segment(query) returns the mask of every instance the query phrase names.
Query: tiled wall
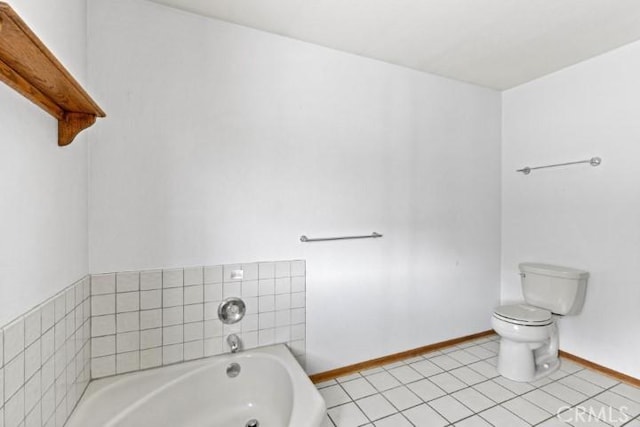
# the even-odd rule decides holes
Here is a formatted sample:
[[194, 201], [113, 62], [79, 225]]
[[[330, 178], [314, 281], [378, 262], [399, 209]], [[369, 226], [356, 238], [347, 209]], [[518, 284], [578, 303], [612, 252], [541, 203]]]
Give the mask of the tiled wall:
[[2, 328], [0, 332], [0, 426], [8, 427], [63, 426], [88, 384], [90, 377], [90, 280], [87, 276], [19, 318]]
[[[91, 363], [92, 379], [210, 356], [230, 351], [225, 338], [233, 332], [240, 337], [245, 349], [277, 343], [286, 343], [304, 367], [306, 338], [305, 333], [306, 316], [305, 261], [282, 261], [276, 262], [257, 263], [92, 275], [91, 281]], [[242, 322], [232, 325], [224, 325], [218, 320], [217, 309], [222, 300], [232, 296], [240, 297], [246, 302], [247, 312]], [[233, 270], [243, 270], [243, 279], [231, 279]]]

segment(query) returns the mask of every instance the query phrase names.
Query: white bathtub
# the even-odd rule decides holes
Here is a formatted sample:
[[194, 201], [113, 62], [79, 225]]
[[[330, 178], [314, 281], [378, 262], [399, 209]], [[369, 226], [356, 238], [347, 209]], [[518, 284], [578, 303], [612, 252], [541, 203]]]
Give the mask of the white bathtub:
[[[323, 399], [286, 347], [282, 344], [230, 354], [93, 381], [68, 422], [67, 427], [244, 427], [252, 420], [257, 420], [260, 427], [320, 427], [326, 410]], [[240, 374], [234, 378], [227, 376], [227, 368], [233, 363], [240, 365]]]

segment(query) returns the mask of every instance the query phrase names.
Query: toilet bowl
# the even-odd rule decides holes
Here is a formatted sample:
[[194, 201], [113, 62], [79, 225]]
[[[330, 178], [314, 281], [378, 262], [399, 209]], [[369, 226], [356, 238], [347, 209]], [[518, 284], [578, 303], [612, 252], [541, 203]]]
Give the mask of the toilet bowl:
[[494, 331], [501, 337], [497, 368], [501, 375], [514, 381], [525, 382], [534, 381], [547, 375], [559, 368], [560, 362], [558, 357], [559, 339], [557, 320], [564, 315], [574, 315], [580, 312], [584, 303], [588, 275], [586, 271], [544, 264], [524, 263], [519, 265], [525, 302], [520, 304], [503, 305], [495, 309], [491, 320]]
[[[558, 350], [558, 332], [556, 320], [549, 311], [519, 304], [510, 306], [502, 306], [497, 308], [491, 319], [492, 327], [501, 338], [497, 369], [501, 375], [512, 380], [522, 382], [530, 382], [552, 373], [559, 367]], [[542, 320], [531, 319], [527, 314], [534, 310]], [[513, 312], [522, 312], [522, 316], [514, 315]], [[504, 315], [504, 311], [509, 311], [510, 317]]]

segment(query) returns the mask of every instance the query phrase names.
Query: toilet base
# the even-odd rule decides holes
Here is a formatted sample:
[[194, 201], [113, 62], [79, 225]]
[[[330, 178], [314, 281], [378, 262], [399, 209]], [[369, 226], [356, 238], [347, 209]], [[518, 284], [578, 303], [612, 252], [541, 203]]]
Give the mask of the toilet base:
[[548, 343], [541, 348], [533, 350], [529, 343], [525, 343], [512, 341], [503, 337], [500, 341], [500, 346], [497, 369], [499, 374], [514, 381], [521, 382], [530, 382], [544, 377], [556, 371], [560, 366], [560, 362], [557, 352], [557, 336], [551, 338]]

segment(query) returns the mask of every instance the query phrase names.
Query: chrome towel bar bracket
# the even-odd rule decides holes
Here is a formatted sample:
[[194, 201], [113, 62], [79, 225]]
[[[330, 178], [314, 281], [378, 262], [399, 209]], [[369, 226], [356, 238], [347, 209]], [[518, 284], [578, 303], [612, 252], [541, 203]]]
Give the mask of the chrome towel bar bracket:
[[520, 172], [526, 175], [530, 174], [532, 170], [540, 169], [557, 167], [570, 165], [583, 164], [589, 163], [592, 166], [597, 166], [601, 164], [602, 160], [600, 157], [593, 157], [593, 158], [586, 160], [577, 161], [548, 165], [533, 167], [525, 167], [521, 169], [516, 170], [516, 172]]
[[310, 238], [305, 235], [300, 236], [300, 242], [315, 242], [322, 241], [345, 240], [360, 239], [375, 238], [379, 238], [383, 237], [383, 235], [374, 231], [372, 234], [368, 235], [348, 236], [334, 237], [314, 238]]

